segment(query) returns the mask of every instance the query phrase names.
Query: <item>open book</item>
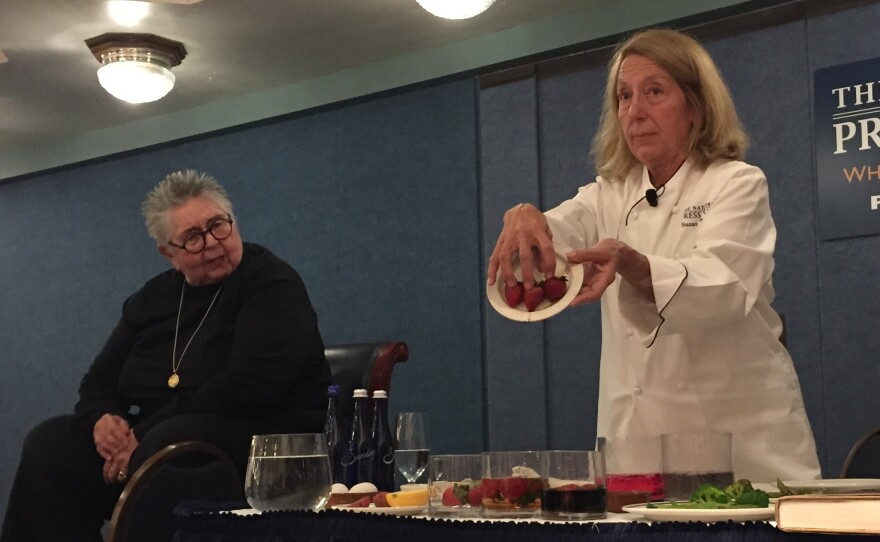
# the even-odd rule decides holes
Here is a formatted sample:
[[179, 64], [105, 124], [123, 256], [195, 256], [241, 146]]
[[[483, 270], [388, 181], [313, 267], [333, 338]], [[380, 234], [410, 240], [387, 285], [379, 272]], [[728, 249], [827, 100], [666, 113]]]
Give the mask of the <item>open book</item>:
[[779, 529], [784, 531], [853, 534], [880, 534], [880, 493], [862, 494], [807, 495], [780, 497], [776, 504], [776, 522]]

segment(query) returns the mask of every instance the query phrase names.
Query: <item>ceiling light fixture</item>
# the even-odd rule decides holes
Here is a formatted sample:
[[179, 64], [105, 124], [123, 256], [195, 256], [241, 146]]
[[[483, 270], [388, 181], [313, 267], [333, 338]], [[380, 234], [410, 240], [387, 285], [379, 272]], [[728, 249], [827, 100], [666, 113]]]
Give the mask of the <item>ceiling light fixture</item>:
[[132, 103], [142, 103], [155, 101], [165, 96], [174, 87], [175, 77], [170, 68], [179, 65], [186, 55], [186, 51], [182, 43], [152, 34], [122, 33], [107, 33], [86, 40], [86, 44], [96, 58], [102, 65], [98, 70], [98, 78], [101, 86], [116, 98]]
[[426, 10], [436, 16], [449, 19], [464, 19], [473, 17], [487, 10], [496, 0], [417, 0], [420, 5]]
[[128, 0], [111, 0], [107, 2], [108, 12], [111, 18], [120, 25], [127, 27], [134, 27], [150, 13], [150, 4], [142, 1]]

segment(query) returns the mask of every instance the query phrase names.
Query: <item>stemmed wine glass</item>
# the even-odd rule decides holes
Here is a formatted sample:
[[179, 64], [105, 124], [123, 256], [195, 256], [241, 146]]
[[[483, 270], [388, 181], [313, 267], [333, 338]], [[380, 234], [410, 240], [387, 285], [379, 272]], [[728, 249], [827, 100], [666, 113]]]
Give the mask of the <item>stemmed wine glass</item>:
[[395, 463], [399, 471], [409, 483], [415, 483], [427, 468], [429, 452], [427, 440], [427, 419], [424, 412], [400, 412], [397, 417], [395, 436], [396, 443], [395, 450]]

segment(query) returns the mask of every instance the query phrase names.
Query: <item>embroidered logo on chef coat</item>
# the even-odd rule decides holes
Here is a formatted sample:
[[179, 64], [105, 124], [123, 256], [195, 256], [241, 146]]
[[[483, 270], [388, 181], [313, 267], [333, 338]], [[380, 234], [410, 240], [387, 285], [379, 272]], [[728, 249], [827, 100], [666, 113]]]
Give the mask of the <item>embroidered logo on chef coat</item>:
[[713, 202], [708, 202], [701, 205], [696, 205], [686, 208], [683, 213], [681, 227], [695, 227], [703, 220], [703, 216], [708, 212], [713, 204]]

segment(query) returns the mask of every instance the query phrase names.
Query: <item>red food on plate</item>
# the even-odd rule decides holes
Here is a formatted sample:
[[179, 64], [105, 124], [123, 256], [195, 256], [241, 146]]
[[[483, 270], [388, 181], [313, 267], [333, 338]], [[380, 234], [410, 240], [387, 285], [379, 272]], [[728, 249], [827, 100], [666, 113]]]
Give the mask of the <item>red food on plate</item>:
[[366, 508], [370, 506], [372, 500], [368, 495], [357, 500], [349, 505], [349, 508]]
[[543, 288], [546, 298], [552, 302], [556, 302], [564, 296], [567, 291], [567, 278], [564, 276], [554, 276], [544, 281]]
[[504, 294], [506, 303], [511, 307], [515, 307], [521, 303], [523, 299], [524, 291], [523, 282], [518, 282], [513, 286], [504, 285]]
[[389, 507], [386, 496], [388, 492], [380, 491], [373, 497], [372, 502], [378, 507]]
[[524, 295], [524, 301], [526, 309], [530, 312], [533, 312], [545, 298], [545, 293], [541, 285], [536, 285], [525, 290]]

